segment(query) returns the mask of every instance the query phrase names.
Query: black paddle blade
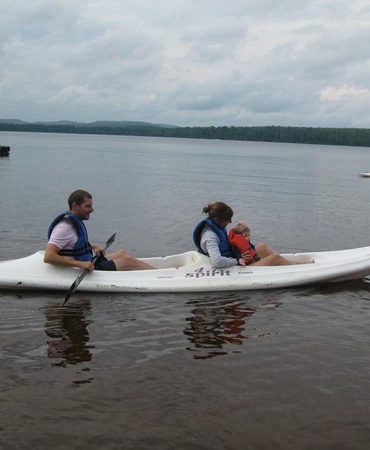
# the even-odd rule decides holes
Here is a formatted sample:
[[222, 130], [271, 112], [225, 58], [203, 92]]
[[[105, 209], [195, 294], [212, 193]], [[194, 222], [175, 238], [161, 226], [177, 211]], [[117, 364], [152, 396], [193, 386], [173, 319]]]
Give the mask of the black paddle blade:
[[[66, 303], [77, 288], [84, 278], [89, 272], [89, 270], [85, 269], [77, 278], [73, 283], [69, 289], [65, 296], [65, 299], [63, 305]], [[105, 246], [105, 250], [114, 242], [116, 237], [116, 233], [115, 233], [106, 241]], [[97, 256], [95, 256], [93, 260], [94, 261], [96, 260]]]
[[78, 286], [87, 274], [90, 271], [85, 269], [78, 277], [71, 286], [66, 294], [65, 299], [63, 305], [66, 303], [77, 288]]
[[105, 245], [105, 249], [106, 249], [114, 242], [116, 237], [116, 233], [114, 233], [107, 241]]
[[63, 303], [63, 307], [65, 304], [69, 299], [72, 294], [72, 292], [68, 292], [65, 297], [65, 299]]

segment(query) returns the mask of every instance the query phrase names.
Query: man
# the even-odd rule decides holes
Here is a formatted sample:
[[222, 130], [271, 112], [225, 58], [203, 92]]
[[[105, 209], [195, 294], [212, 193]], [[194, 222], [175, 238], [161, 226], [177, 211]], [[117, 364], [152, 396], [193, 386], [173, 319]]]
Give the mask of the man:
[[[106, 255], [104, 249], [96, 245], [89, 243], [87, 231], [83, 222], [89, 219], [90, 214], [94, 211], [92, 198], [91, 194], [83, 190], [75, 190], [68, 198], [69, 211], [63, 213], [56, 217], [49, 227], [48, 238], [48, 242], [44, 256], [44, 262], [55, 265], [79, 267], [91, 271], [95, 269], [100, 270], [115, 270], [119, 271], [126, 270], [142, 270], [153, 269], [153, 267], [121, 250]], [[94, 264], [93, 261], [93, 253], [100, 255]]]

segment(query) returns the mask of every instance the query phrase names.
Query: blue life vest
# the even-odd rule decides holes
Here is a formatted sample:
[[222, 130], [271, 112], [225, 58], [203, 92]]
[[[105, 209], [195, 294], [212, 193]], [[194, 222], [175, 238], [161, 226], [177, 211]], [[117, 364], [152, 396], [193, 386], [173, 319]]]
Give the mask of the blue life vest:
[[195, 228], [193, 232], [193, 241], [197, 248], [200, 253], [207, 254], [203, 250], [200, 245], [202, 232], [206, 226], [209, 226], [216, 234], [219, 239], [220, 243], [220, 252], [222, 256], [230, 257], [234, 255], [233, 254], [231, 248], [229, 244], [228, 239], [226, 228], [223, 228], [219, 226], [213, 221], [210, 219], [205, 219], [200, 222]]
[[55, 218], [51, 224], [48, 231], [48, 240], [50, 237], [53, 229], [61, 220], [66, 219], [70, 219], [76, 230], [78, 234], [78, 239], [75, 244], [73, 249], [69, 250], [60, 250], [59, 254], [63, 256], [70, 256], [80, 261], [92, 261], [92, 250], [90, 245], [88, 241], [88, 236], [86, 228], [84, 224], [81, 219], [80, 219], [69, 211], [66, 211]]

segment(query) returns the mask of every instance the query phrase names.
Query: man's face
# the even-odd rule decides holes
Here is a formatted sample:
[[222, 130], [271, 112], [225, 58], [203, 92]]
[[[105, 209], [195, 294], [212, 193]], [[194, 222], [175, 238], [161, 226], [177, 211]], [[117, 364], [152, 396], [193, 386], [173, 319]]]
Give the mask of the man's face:
[[72, 211], [76, 216], [82, 220], [88, 220], [91, 213], [94, 211], [92, 199], [87, 198], [86, 197], [80, 205], [79, 205], [73, 202]]

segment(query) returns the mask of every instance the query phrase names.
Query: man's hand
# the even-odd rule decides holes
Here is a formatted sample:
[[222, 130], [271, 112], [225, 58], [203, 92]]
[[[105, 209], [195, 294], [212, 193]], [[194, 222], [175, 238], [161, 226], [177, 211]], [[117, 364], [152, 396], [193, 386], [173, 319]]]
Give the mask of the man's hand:
[[94, 270], [94, 264], [91, 262], [87, 261], [79, 261], [79, 265], [78, 265], [81, 269], [85, 270], [89, 270], [90, 272]]
[[95, 254], [104, 255], [105, 253], [105, 249], [102, 247], [92, 244], [91, 247], [93, 250]]

